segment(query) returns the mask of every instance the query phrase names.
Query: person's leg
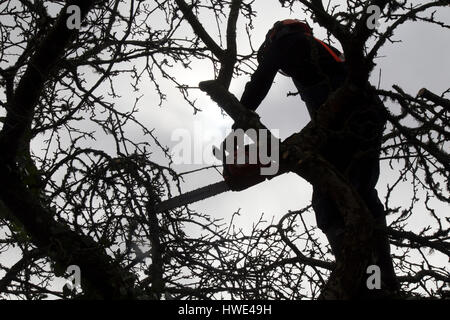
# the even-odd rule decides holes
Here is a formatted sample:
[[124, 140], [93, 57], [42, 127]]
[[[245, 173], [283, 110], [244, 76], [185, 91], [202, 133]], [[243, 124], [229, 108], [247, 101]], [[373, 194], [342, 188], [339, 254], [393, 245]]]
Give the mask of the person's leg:
[[392, 292], [397, 292], [400, 290], [400, 286], [397, 277], [396, 277], [391, 255], [389, 240], [386, 232], [387, 224], [384, 209], [378, 197], [377, 191], [373, 189], [365, 200], [371, 210], [375, 216], [376, 227], [375, 234], [375, 248], [376, 260], [374, 263], [380, 267], [381, 273], [382, 286], [386, 289]]
[[325, 234], [327, 238], [333, 254], [337, 260], [340, 255], [340, 252], [342, 248], [342, 242], [344, 230], [343, 220], [342, 219], [339, 212], [334, 204], [331, 199], [324, 194], [314, 189], [312, 199], [312, 206], [314, 210], [316, 218], [316, 222], [319, 229]]
[[374, 249], [375, 259], [372, 263], [380, 267], [382, 284], [383, 288], [394, 292], [399, 290], [399, 284], [395, 274], [391, 256], [389, 240], [386, 233], [386, 229], [387, 225], [384, 207], [379, 198], [375, 187], [378, 180], [380, 170], [378, 158], [375, 153], [371, 155], [368, 152], [368, 157], [363, 157], [356, 167], [351, 170], [353, 176], [352, 181], [358, 192], [363, 199], [374, 218], [376, 223], [375, 228], [374, 241], [375, 245]]
[[341, 252], [343, 248], [343, 240], [344, 232], [345, 230], [343, 226], [339, 224], [335, 224], [330, 227], [325, 231], [324, 232], [327, 238], [331, 248], [332, 252], [335, 257], [336, 260], [339, 260], [341, 257]]

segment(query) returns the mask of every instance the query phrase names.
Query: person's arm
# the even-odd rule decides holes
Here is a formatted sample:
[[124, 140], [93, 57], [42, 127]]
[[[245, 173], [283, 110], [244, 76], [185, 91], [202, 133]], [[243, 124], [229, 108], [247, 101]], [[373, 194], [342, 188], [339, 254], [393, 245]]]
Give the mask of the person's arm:
[[250, 81], [246, 85], [245, 89], [240, 101], [244, 106], [253, 111], [257, 109], [262, 101], [266, 96], [272, 84], [276, 74], [279, 69], [279, 60], [280, 62], [279, 52], [276, 48], [272, 47], [268, 51], [256, 70], [253, 74]]

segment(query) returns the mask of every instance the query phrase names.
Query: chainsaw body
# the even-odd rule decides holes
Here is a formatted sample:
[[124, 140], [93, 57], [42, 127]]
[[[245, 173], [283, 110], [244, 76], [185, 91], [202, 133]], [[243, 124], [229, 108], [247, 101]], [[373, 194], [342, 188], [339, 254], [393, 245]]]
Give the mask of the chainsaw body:
[[223, 176], [225, 181], [232, 191], [240, 191], [265, 180], [268, 176], [261, 175], [261, 168], [270, 166], [270, 163], [266, 164], [261, 164], [259, 157], [259, 152], [258, 154], [256, 163], [250, 163], [250, 151], [253, 145], [245, 145], [243, 150], [244, 156], [244, 163], [238, 163], [238, 156], [241, 151], [235, 148], [231, 154], [227, 156], [223, 165]]

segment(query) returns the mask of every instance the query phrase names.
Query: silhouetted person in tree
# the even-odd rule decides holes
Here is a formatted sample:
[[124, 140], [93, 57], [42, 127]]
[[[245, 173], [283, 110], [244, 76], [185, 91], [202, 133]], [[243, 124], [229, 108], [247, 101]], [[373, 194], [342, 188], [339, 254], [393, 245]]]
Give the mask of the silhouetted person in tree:
[[[240, 102], [251, 110], [255, 111], [267, 94], [278, 71], [292, 78], [313, 120], [317, 111], [333, 91], [342, 86], [347, 76], [346, 65], [341, 53], [335, 48], [324, 43], [313, 37], [310, 27], [305, 23], [295, 20], [284, 20], [276, 23], [268, 33], [264, 42], [258, 52], [258, 67], [247, 84]], [[379, 199], [375, 188], [379, 175], [379, 156], [381, 141], [385, 120], [382, 102], [374, 93], [368, 96], [366, 106], [353, 106], [352, 113], [334, 128], [339, 134], [331, 135], [321, 152], [322, 156], [348, 178], [363, 199], [379, 225], [386, 226], [384, 209]], [[337, 260], [341, 252], [344, 229], [343, 219], [335, 205], [326, 195], [314, 189], [312, 200], [318, 226], [326, 235]], [[376, 262], [381, 269], [381, 276], [384, 288], [393, 291], [399, 289], [393, 268], [387, 236], [377, 236], [377, 254], [379, 258]]]

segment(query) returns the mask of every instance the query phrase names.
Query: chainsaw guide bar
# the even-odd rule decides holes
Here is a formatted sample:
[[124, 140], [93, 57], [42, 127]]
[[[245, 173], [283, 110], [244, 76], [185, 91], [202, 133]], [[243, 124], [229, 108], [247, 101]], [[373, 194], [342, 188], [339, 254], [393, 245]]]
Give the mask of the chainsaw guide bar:
[[186, 193], [182, 194], [161, 202], [155, 206], [155, 213], [159, 213], [179, 207], [208, 198], [227, 191], [231, 190], [226, 181], [221, 181], [216, 183], [205, 186]]

